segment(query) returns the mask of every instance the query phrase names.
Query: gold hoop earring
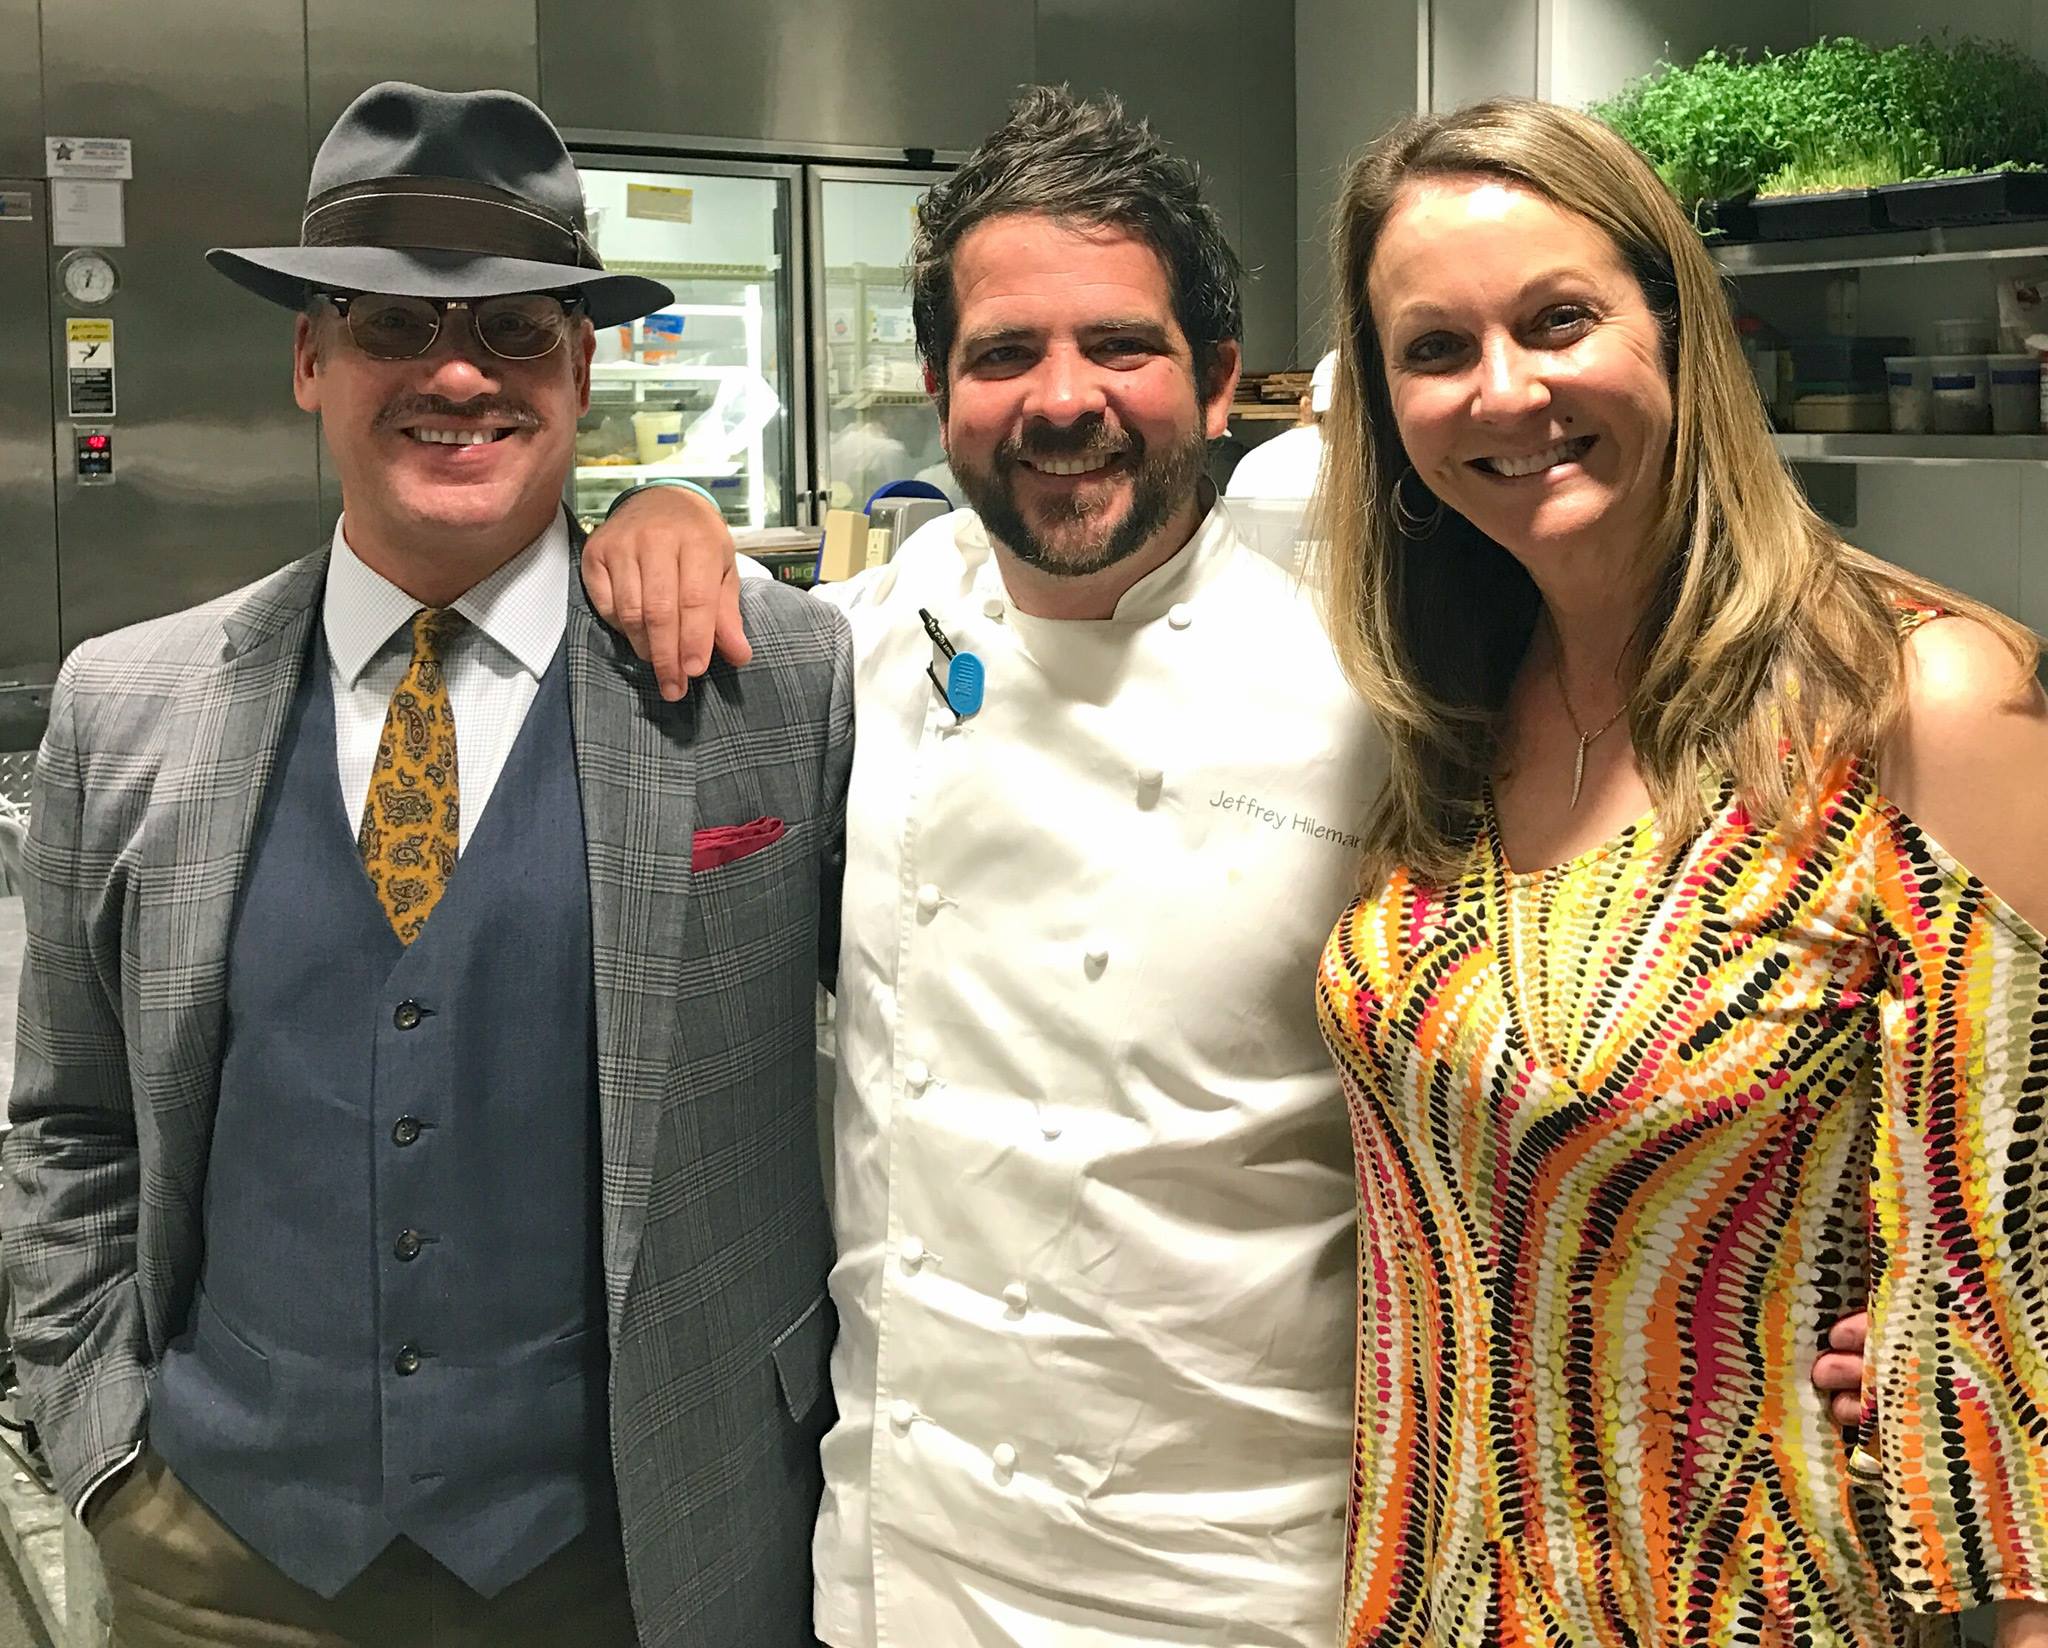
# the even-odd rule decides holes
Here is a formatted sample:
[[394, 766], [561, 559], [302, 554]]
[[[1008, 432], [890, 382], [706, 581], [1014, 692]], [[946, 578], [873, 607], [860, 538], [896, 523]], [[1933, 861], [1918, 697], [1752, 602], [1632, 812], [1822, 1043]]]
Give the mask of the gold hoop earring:
[[1441, 524], [1445, 507], [1443, 501], [1424, 487], [1432, 506], [1427, 512], [1413, 510], [1408, 504], [1405, 488], [1406, 479], [1413, 474], [1420, 484], [1420, 477], [1411, 464], [1406, 465], [1394, 484], [1389, 495], [1390, 510], [1402, 535], [1412, 540], [1424, 539], [1432, 535]]

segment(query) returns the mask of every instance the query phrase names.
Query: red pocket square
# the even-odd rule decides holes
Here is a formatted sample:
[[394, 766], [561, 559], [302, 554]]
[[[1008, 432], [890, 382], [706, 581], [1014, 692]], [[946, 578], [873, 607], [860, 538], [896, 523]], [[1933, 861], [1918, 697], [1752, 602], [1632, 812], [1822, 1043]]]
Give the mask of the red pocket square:
[[692, 847], [692, 871], [704, 871], [728, 864], [772, 845], [784, 835], [786, 826], [781, 819], [764, 817], [745, 824], [699, 829], [694, 833]]

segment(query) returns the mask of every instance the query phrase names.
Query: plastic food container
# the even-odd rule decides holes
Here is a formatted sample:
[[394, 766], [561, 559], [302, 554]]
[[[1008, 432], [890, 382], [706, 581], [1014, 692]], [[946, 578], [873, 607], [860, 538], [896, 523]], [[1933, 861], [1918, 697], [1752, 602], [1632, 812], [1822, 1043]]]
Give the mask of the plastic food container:
[[1933, 405], [1932, 427], [1936, 433], [1987, 434], [1991, 426], [1989, 375], [1984, 354], [1943, 354], [1929, 357]]
[[1936, 321], [1934, 328], [1937, 355], [1987, 354], [1997, 347], [1996, 322], [1987, 318], [1970, 317]]
[[1882, 392], [1803, 395], [1793, 405], [1792, 428], [1798, 432], [1829, 433], [1884, 432], [1888, 425], [1887, 397]]
[[1930, 356], [1889, 356], [1885, 360], [1891, 431], [1895, 433], [1927, 433], [1933, 429], [1933, 410]]
[[683, 413], [679, 410], [663, 411], [639, 411], [631, 415], [640, 463], [644, 465], [655, 464], [680, 454], [683, 429]]
[[2038, 358], [2030, 353], [1993, 354], [1987, 358], [1992, 432], [2000, 434], [2032, 434], [2040, 431], [2041, 370]]

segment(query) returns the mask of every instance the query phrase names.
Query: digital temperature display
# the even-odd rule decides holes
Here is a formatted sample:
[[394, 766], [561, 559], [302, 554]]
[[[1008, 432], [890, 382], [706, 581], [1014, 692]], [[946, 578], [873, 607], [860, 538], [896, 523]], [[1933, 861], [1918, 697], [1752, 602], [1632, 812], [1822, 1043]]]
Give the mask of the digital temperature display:
[[75, 432], [75, 473], [79, 484], [110, 484], [114, 478], [114, 461], [112, 435], [105, 429], [80, 429]]

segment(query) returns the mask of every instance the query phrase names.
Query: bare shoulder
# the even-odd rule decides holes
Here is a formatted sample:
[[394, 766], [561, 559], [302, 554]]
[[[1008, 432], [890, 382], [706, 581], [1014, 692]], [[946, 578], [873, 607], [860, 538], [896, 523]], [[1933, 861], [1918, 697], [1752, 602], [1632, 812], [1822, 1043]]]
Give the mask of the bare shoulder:
[[1880, 778], [1885, 795], [1946, 851], [2039, 928], [2048, 923], [2048, 761], [2048, 697], [1996, 630], [1972, 618], [1956, 616], [1925, 623], [1905, 640], [1905, 710], [1880, 752]]

